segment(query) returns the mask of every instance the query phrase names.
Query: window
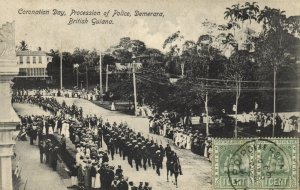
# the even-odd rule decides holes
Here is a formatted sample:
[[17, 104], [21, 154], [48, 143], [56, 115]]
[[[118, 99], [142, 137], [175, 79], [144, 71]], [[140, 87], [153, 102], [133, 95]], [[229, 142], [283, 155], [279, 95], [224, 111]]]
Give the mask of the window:
[[26, 59], [27, 64], [31, 63], [30, 62], [30, 57], [28, 55]]
[[23, 56], [20, 56], [19, 59], [19, 63], [22, 64], [23, 64]]
[[24, 68], [20, 68], [19, 73], [20, 76], [26, 76], [26, 69]]
[[40, 65], [42, 62], [42, 58], [43, 57], [39, 56], [39, 61]]
[[34, 55], [33, 60], [33, 64], [37, 63], [36, 62], [36, 57]]

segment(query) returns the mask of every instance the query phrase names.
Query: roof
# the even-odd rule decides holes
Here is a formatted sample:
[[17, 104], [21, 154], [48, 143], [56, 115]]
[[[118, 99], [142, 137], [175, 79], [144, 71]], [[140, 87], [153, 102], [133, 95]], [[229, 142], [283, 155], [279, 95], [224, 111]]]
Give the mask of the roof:
[[300, 15], [296, 15], [288, 17], [288, 19], [291, 19], [300, 20]]
[[240, 31], [249, 35], [255, 34], [256, 33], [255, 30], [252, 29], [248, 27], [245, 28]]
[[29, 51], [16, 51], [16, 55], [19, 56], [47, 56], [47, 53], [44, 51], [33, 51], [27, 50]]

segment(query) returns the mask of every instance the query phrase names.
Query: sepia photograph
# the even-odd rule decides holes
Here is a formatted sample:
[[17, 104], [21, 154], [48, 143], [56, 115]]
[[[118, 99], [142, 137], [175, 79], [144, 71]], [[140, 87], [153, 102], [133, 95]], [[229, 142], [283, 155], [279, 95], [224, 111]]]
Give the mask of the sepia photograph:
[[0, 190], [201, 190], [300, 190], [299, 174], [300, 128], [300, 4], [299, 0], [100, 0], [0, 0]]

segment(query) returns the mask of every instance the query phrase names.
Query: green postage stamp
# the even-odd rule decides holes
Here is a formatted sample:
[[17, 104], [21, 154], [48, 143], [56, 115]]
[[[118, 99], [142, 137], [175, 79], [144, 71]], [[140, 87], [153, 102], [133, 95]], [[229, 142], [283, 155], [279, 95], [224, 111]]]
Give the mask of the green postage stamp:
[[295, 190], [299, 190], [299, 139], [295, 138], [267, 138], [263, 139], [257, 138], [247, 138], [243, 139], [214, 139], [212, 148], [213, 152], [212, 161], [212, 177], [213, 189], [218, 190], [230, 190], [234, 189], [239, 190], [277, 190], [282, 189]]

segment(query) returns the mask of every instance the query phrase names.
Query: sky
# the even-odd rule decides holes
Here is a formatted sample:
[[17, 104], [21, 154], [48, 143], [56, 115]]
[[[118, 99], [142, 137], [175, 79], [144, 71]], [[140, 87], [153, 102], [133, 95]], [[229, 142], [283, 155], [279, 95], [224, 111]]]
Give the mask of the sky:
[[[21, 40], [25, 40], [31, 50], [35, 50], [40, 46], [43, 50], [58, 49], [62, 48], [63, 51], [73, 51], [75, 47], [90, 49], [94, 48], [100, 51], [104, 51], [111, 46], [118, 44], [120, 38], [127, 37], [145, 42], [146, 46], [152, 48], [156, 48], [162, 50], [162, 46], [165, 39], [173, 33], [179, 30], [186, 40], [197, 40], [199, 36], [205, 32], [201, 23], [206, 19], [212, 22], [219, 24], [225, 23], [224, 16], [224, 10], [234, 4], [246, 2], [243, 0], [239, 1], [233, 0], [121, 0], [38, 0], [0, 0], [1, 5], [0, 8], [0, 25], [8, 21], [15, 21], [15, 41], [17, 46]], [[296, 15], [300, 15], [300, 0], [255, 0], [261, 8], [268, 6], [285, 10], [287, 16]], [[102, 15], [106, 11], [110, 10], [110, 14], [108, 17], [100, 16], [69, 16], [72, 9], [80, 11], [100, 11]], [[135, 10], [141, 11], [162, 12], [165, 17], [137, 17], [133, 16]], [[20, 9], [27, 10], [38, 10], [42, 9], [50, 11], [50, 15], [31, 15], [18, 13]], [[110, 25], [92, 25], [90, 21], [92, 18], [113, 20], [114, 24]], [[79, 24], [67, 25], [70, 18], [88, 18], [89, 24]], [[114, 10], [131, 12], [132, 17], [111, 17], [111, 14]], [[65, 11], [66, 16], [51, 15], [53, 9]]]

